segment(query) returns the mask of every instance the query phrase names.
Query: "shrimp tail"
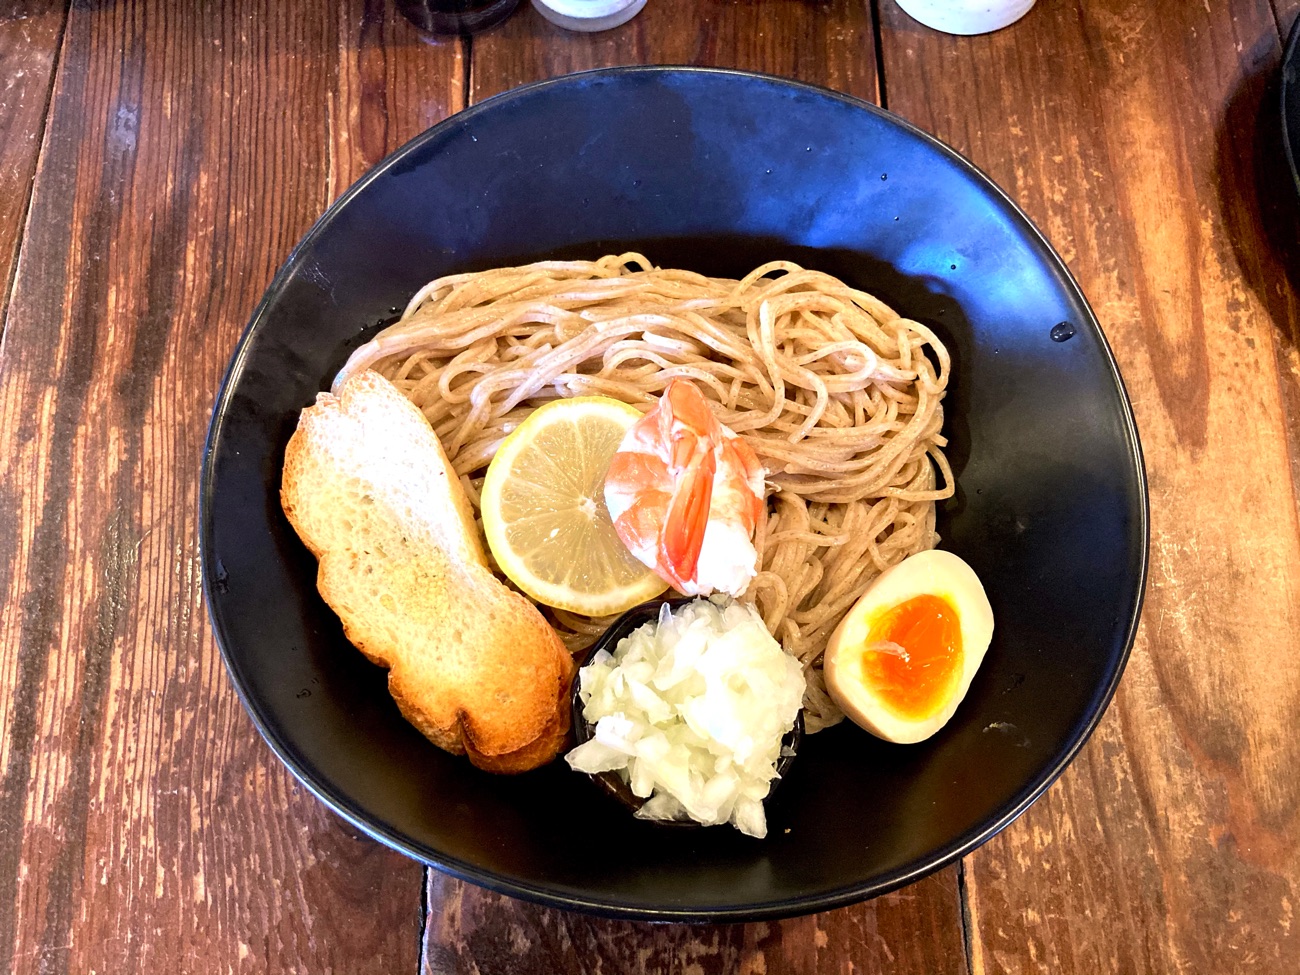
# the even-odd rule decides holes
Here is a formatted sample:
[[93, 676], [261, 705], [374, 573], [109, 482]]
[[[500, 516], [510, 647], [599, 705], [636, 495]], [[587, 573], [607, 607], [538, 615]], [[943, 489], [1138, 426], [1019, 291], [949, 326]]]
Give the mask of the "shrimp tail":
[[[705, 594], [718, 589], [738, 594], [753, 576], [757, 557], [750, 539], [765, 510], [765, 472], [753, 448], [719, 423], [701, 392], [689, 382], [673, 379], [667, 384], [658, 404], [628, 431], [610, 463], [604, 486], [605, 501], [616, 531], [632, 555], [685, 595]], [[716, 544], [708, 553], [704, 551], [706, 533], [716, 521]]]
[[660, 551], [659, 566], [673, 586], [683, 593], [694, 594], [697, 590], [695, 576], [710, 512], [716, 463], [713, 452], [709, 451], [699, 458], [698, 462], [686, 467], [671, 500], [660, 537]]

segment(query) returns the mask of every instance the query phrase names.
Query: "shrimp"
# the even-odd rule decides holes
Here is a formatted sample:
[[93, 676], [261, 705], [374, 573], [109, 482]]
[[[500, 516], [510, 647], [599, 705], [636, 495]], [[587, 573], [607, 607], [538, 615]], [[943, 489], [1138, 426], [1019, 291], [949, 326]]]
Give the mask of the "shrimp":
[[714, 418], [702, 393], [687, 380], [671, 380], [658, 403], [628, 431], [610, 463], [604, 486], [605, 502], [619, 537], [634, 556], [685, 595], [704, 595], [716, 590], [739, 596], [757, 573], [757, 554], [752, 538], [759, 519], [764, 515], [765, 472], [751, 446]]

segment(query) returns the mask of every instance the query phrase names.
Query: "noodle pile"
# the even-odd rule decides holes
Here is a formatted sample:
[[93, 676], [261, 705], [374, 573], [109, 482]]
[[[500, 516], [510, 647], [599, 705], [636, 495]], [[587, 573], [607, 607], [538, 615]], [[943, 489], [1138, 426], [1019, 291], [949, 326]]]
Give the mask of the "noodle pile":
[[[371, 367], [394, 382], [428, 417], [477, 510], [482, 475], [500, 443], [533, 409], [549, 399], [580, 395], [608, 395], [648, 410], [671, 378], [691, 379], [710, 402], [720, 420], [752, 445], [768, 472], [768, 516], [756, 534], [761, 569], [746, 594], [783, 647], [803, 663], [808, 680], [805, 721], [809, 731], [833, 724], [842, 717], [823, 689], [820, 660], [835, 625], [883, 569], [935, 544], [935, 501], [952, 495], [952, 475], [942, 452], [942, 402], [951, 360], [933, 332], [831, 276], [780, 261], [762, 265], [738, 281], [655, 267], [636, 253], [589, 262], [551, 262], [448, 276], [429, 283], [413, 297], [400, 320], [356, 351], [335, 380], [335, 389], [352, 372]], [[556, 612], [554, 618], [571, 650], [589, 644], [609, 623]]]

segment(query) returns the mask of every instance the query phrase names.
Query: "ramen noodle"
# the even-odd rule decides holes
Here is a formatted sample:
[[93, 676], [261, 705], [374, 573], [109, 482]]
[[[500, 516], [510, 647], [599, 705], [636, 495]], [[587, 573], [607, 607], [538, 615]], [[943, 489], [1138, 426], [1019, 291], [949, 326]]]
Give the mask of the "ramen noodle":
[[[705, 394], [720, 421], [751, 444], [767, 471], [767, 514], [755, 533], [760, 570], [745, 594], [784, 649], [802, 662], [808, 679], [805, 722], [812, 732], [842, 717], [825, 692], [820, 660], [832, 630], [883, 569], [936, 544], [935, 502], [951, 496], [953, 481], [944, 453], [942, 401], [950, 373], [950, 354], [931, 330], [834, 277], [783, 260], [762, 265], [738, 281], [655, 267], [637, 253], [586, 262], [549, 262], [441, 277], [418, 291], [399, 320], [356, 351], [335, 380], [335, 388], [354, 371], [371, 367], [392, 381], [427, 415], [475, 506], [484, 471], [500, 443], [534, 408], [556, 397], [607, 395], [648, 410], [673, 377], [689, 379]], [[554, 612], [551, 617], [573, 651], [592, 643], [611, 621]]]

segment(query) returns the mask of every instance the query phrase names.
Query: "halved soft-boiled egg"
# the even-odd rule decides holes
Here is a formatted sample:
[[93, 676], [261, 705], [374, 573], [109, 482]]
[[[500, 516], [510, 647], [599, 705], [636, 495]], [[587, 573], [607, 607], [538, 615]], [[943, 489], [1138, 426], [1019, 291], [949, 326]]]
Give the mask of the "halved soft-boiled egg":
[[824, 677], [831, 697], [852, 721], [879, 737], [896, 743], [915, 743], [932, 736], [951, 718], [964, 696], [988, 648], [993, 630], [993, 613], [976, 572], [956, 554], [933, 549], [912, 556], [883, 572], [843, 619], [830, 638], [824, 657]]

